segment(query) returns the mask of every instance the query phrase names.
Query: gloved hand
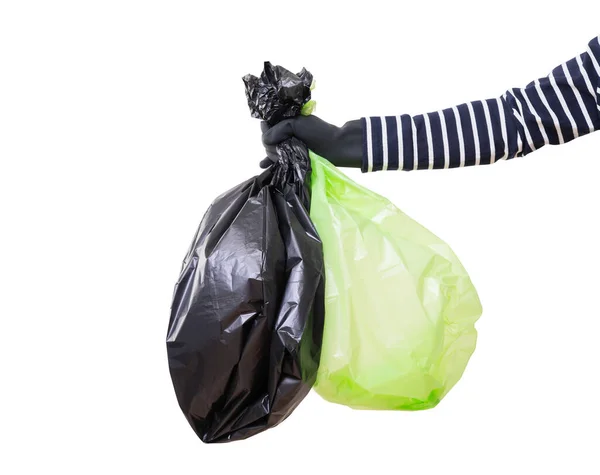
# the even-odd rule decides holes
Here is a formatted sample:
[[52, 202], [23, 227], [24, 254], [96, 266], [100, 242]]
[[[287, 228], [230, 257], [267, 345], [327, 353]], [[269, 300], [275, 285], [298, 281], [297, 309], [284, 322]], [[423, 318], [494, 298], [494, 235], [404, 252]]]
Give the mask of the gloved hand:
[[310, 150], [323, 157], [335, 165], [341, 167], [361, 168], [363, 155], [363, 136], [361, 120], [347, 122], [342, 128], [332, 125], [314, 116], [299, 116], [284, 120], [270, 128], [265, 122], [261, 123], [261, 128], [263, 133], [262, 140], [268, 156], [260, 162], [261, 168], [267, 168], [278, 160], [276, 145], [290, 138], [295, 137], [305, 143]]

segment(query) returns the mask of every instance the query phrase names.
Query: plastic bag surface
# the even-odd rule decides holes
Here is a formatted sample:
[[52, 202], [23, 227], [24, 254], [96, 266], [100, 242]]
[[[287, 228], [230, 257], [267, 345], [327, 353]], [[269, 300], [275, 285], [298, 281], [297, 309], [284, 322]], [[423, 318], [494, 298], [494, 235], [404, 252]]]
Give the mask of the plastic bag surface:
[[416, 410], [434, 407], [461, 377], [476, 344], [475, 323], [482, 311], [478, 296], [465, 270], [449, 246], [403, 213], [386, 199], [356, 184], [327, 161], [311, 152], [312, 168], [312, 198], [311, 217], [323, 241], [326, 271], [325, 324], [320, 364], [315, 389], [321, 396], [330, 401], [361, 409], [395, 409]]
[[[286, 418], [310, 390], [315, 380], [319, 358], [324, 315], [324, 270], [322, 244], [308, 214], [310, 167], [307, 148], [300, 142], [293, 138], [278, 148], [279, 161], [262, 174], [241, 184], [218, 197], [206, 212], [184, 261], [182, 270], [175, 288], [167, 337], [167, 348], [170, 372], [180, 407], [194, 430], [204, 442], [220, 442], [243, 439], [276, 425]], [[263, 81], [248, 75], [245, 79], [249, 103], [254, 104], [257, 117], [282, 118], [301, 107], [311, 96], [303, 78], [267, 63]]]

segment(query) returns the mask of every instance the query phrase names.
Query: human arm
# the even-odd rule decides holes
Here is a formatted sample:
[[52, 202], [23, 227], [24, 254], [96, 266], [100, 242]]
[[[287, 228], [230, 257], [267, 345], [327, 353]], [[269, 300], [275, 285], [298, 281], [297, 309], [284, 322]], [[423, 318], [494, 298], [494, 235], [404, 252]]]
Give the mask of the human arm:
[[304, 141], [309, 148], [338, 166], [360, 167], [363, 171], [437, 169], [489, 164], [526, 155], [548, 144], [561, 144], [600, 129], [600, 36], [590, 42], [585, 52], [557, 67], [546, 77], [533, 81], [524, 88], [513, 88], [496, 98], [467, 103], [435, 112], [412, 116], [406, 115], [379, 117], [367, 117], [346, 123], [343, 127], [335, 127], [315, 117], [300, 117], [283, 121], [264, 133], [263, 140], [271, 160], [275, 159], [274, 145], [292, 136]]

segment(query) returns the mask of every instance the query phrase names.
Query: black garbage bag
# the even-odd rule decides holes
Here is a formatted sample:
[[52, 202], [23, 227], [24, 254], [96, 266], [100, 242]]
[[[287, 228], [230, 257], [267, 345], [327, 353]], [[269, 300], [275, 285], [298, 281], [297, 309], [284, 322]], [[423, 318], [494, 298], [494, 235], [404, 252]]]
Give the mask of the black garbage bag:
[[[322, 244], [309, 216], [310, 198], [309, 191], [310, 163], [305, 145], [294, 138], [278, 147], [279, 161], [263, 173], [237, 186], [216, 199], [205, 214], [186, 257], [175, 289], [167, 338], [167, 347], [170, 371], [179, 404], [190, 424], [202, 441], [209, 443], [243, 439], [277, 425], [288, 416], [308, 393], [314, 382], [319, 361], [324, 318], [324, 272]], [[252, 115], [272, 123], [299, 114], [301, 108], [310, 98], [311, 75], [305, 70], [297, 75], [267, 62], [260, 79], [250, 75], [243, 78]]]

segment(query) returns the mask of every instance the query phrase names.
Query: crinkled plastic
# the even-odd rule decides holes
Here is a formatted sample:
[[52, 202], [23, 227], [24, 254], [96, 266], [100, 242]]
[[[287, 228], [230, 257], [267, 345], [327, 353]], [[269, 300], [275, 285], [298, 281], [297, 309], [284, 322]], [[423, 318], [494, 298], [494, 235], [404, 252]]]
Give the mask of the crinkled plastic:
[[476, 344], [475, 323], [482, 311], [478, 296], [467, 273], [449, 246], [403, 213], [386, 199], [356, 184], [323, 158], [311, 153], [312, 167], [312, 202], [310, 215], [323, 242], [326, 273], [326, 316], [319, 370], [315, 389], [321, 396], [330, 401], [362, 409], [425, 409], [435, 406], [461, 377]]
[[300, 115], [303, 108], [311, 99], [311, 86], [313, 82], [313, 75], [304, 68], [299, 73], [295, 74], [280, 66], [275, 66], [266, 61], [260, 77], [247, 75], [243, 78], [246, 88], [246, 96], [252, 117], [259, 118], [265, 121], [270, 125], [274, 125], [284, 119]]
[[[324, 318], [324, 270], [322, 244], [308, 214], [310, 203], [309, 189], [310, 165], [307, 148], [295, 138], [278, 147], [279, 161], [262, 174], [239, 185], [217, 198], [206, 212], [184, 261], [173, 299], [167, 341], [170, 372], [180, 407], [194, 430], [204, 442], [222, 442], [246, 438], [278, 424], [289, 415], [310, 390], [316, 377]], [[253, 116], [275, 120], [298, 114], [310, 97], [307, 71], [298, 76], [267, 63], [260, 79], [249, 75], [244, 79]]]

